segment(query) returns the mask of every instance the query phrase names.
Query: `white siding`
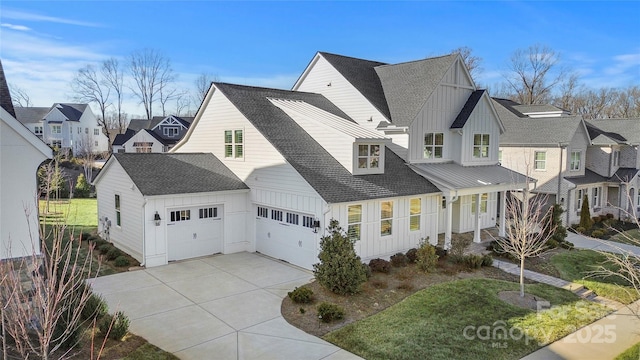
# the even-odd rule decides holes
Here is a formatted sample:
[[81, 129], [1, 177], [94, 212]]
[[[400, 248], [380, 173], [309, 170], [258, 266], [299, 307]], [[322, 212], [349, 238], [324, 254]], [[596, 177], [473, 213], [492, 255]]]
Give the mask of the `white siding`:
[[[498, 163], [498, 156], [500, 129], [495, 113], [492, 110], [486, 96], [483, 97], [473, 111], [464, 127], [461, 139], [461, 151], [456, 153], [456, 157], [453, 161], [459, 162], [463, 165], [492, 165]], [[489, 154], [488, 158], [473, 158], [474, 134], [489, 134]], [[462, 157], [457, 159], [457, 153]]]
[[[361, 239], [355, 243], [356, 251], [363, 260], [380, 257], [387, 258], [398, 252], [405, 252], [409, 249], [417, 246], [421, 239], [426, 238], [432, 243], [437, 242], [438, 217], [441, 195], [437, 195], [420, 195], [395, 198], [370, 200], [359, 202], [334, 204], [330, 204], [330, 210], [324, 217], [327, 225], [331, 218], [338, 220], [342, 228], [346, 230], [348, 226], [347, 220], [348, 216], [347, 210], [349, 205], [362, 205]], [[380, 209], [382, 201], [393, 201], [393, 221], [392, 234], [387, 236], [380, 236], [380, 219], [381, 213]], [[409, 231], [409, 209], [410, 199], [421, 197], [421, 222], [419, 231]]]
[[[102, 169], [103, 173], [96, 185], [98, 207], [99, 231], [105, 231], [103, 219], [108, 218], [111, 224], [108, 236], [102, 236], [142, 263], [144, 262], [143, 255], [143, 243], [144, 239], [143, 228], [146, 224], [143, 219], [144, 207], [144, 199], [122, 167], [113, 157], [107, 165], [108, 169]], [[120, 195], [121, 226], [117, 225], [116, 219], [115, 198], [116, 193]]]
[[[141, 142], [152, 142], [152, 147], [151, 152], [156, 153], [160, 153], [164, 152], [164, 145], [162, 144], [155, 138], [145, 131], [138, 131], [133, 137], [123, 144], [123, 148], [124, 148], [126, 152], [136, 153], [136, 147], [134, 147], [134, 143]], [[114, 152], [116, 151], [114, 148]]]
[[[0, 119], [0, 258], [27, 256], [40, 253], [39, 238], [36, 174], [38, 166], [46, 157], [17, 132], [5, 123], [4, 119]], [[1, 109], [0, 115], [11, 116]]]
[[[587, 149], [589, 142], [588, 134], [583, 126], [579, 126], [571, 141], [570, 145], [568, 146], [566, 162], [566, 167], [567, 172], [565, 176], [583, 176], [584, 174], [586, 161]], [[570, 171], [571, 153], [574, 151], [581, 151], [581, 160], [580, 169], [576, 171]]]
[[[475, 215], [471, 209], [473, 199], [476, 195], [461, 196], [457, 201], [452, 204], [454, 217], [452, 224], [452, 231], [455, 233], [462, 233], [472, 231], [474, 231], [475, 225]], [[487, 209], [487, 213], [481, 213], [479, 217], [481, 229], [496, 226], [497, 202], [497, 193], [488, 193]]]
[[325, 59], [319, 54], [311, 65], [305, 77], [301, 79], [294, 90], [319, 93], [326, 97], [359, 124], [368, 129], [375, 130], [376, 126], [382, 121], [389, 121], [348, 81]]

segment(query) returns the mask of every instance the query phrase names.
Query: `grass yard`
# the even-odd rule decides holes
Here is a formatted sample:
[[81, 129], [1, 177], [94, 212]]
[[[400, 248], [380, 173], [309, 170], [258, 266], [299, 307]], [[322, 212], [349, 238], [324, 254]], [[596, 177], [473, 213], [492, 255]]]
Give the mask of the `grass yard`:
[[[606, 256], [595, 251], [589, 250], [574, 250], [559, 253], [554, 255], [550, 258], [550, 262], [557, 271], [560, 278], [569, 281], [579, 283], [599, 295], [622, 303], [627, 304], [639, 299], [640, 295], [631, 287], [621, 279], [613, 276], [605, 278], [589, 276], [590, 274], [606, 261]], [[608, 268], [612, 270], [617, 270], [610, 267]]]
[[90, 199], [80, 199], [50, 200], [48, 210], [46, 201], [42, 200], [39, 202], [41, 222], [54, 223], [66, 223], [68, 227], [97, 228], [97, 201], [94, 197]]
[[640, 343], [637, 343], [616, 357], [615, 360], [636, 360], [640, 359]]
[[640, 229], [632, 229], [627, 231], [613, 235], [607, 240], [615, 241], [621, 243], [633, 245], [640, 246]]
[[[431, 286], [408, 297], [401, 302], [377, 314], [329, 333], [324, 338], [334, 344], [369, 360], [380, 359], [518, 359], [545, 344], [554, 341], [603, 316], [610, 311], [603, 306], [581, 300], [571, 292], [542, 284], [527, 285], [526, 291], [549, 301], [555, 308], [539, 313], [505, 303], [497, 297], [501, 291], [514, 291], [520, 287], [517, 283], [488, 279], [466, 279]], [[516, 327], [521, 329], [531, 338], [517, 337], [523, 332], [512, 330], [515, 339], [497, 336]]]

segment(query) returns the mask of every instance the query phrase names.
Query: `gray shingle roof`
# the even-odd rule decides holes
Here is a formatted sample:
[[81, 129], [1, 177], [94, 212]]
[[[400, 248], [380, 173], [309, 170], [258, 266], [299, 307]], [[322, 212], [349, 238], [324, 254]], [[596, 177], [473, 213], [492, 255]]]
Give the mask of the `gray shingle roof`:
[[291, 118], [283, 111], [271, 103], [267, 98], [274, 98], [303, 101], [335, 115], [349, 119], [342, 111], [322, 95], [317, 94], [219, 83], [215, 83], [216, 88], [223, 93], [274, 147], [284, 156], [286, 160], [318, 193], [327, 203], [338, 203], [390, 197], [414, 195], [440, 192], [434, 185], [410, 169], [400, 157], [387, 148], [385, 152], [385, 174], [369, 175], [353, 175], [346, 169]]
[[581, 185], [599, 183], [625, 183], [630, 181], [637, 175], [640, 170], [633, 168], [619, 168], [613, 176], [609, 177], [602, 176], [588, 169], [585, 169], [585, 175], [576, 177], [565, 177], [566, 180], [572, 183], [577, 185]]
[[632, 118], [630, 119], [602, 119], [585, 121], [589, 130], [589, 134], [594, 141], [594, 145], [608, 145], [612, 143], [626, 143], [632, 145], [636, 145], [640, 144], [640, 118]]
[[559, 143], [569, 143], [572, 139], [576, 132], [582, 124], [582, 118], [579, 116], [568, 116], [548, 118], [541, 118], [519, 117], [507, 107], [503, 105], [504, 102], [499, 99], [493, 99], [493, 103], [497, 113], [504, 126], [505, 130], [500, 139], [500, 146], [538, 145], [539, 146], [558, 146]]
[[563, 111], [563, 109], [552, 105], [546, 104], [542, 104], [524, 105], [518, 104], [514, 106], [516, 110], [524, 114], [542, 112], [552, 112]]
[[69, 121], [79, 121], [81, 117], [88, 105], [88, 104], [63, 103], [62, 103], [57, 103], [52, 106], [59, 109]]
[[379, 66], [375, 68], [381, 82], [391, 115], [392, 123], [399, 126], [408, 126], [415, 118], [420, 110], [458, 56], [456, 53], [449, 55], [404, 63]]
[[10, 114], [16, 119], [16, 115], [12, 101], [11, 95], [8, 86], [3, 69], [1, 61], [0, 62], [0, 106], [6, 110]]
[[247, 189], [249, 188], [218, 159], [210, 153], [174, 153], [170, 154], [162, 153], [117, 153], [112, 155], [121, 165], [143, 195], [147, 196], [196, 193]]
[[450, 128], [453, 129], [462, 129], [473, 111], [485, 92], [485, 90], [475, 90], [470, 96], [462, 109], [454, 121]]
[[124, 144], [135, 135], [136, 131], [129, 129], [128, 129], [122, 134], [117, 134], [115, 137], [112, 145], [117, 145], [119, 146]]
[[380, 80], [376, 72], [375, 67], [386, 64], [381, 62], [359, 59], [345, 56], [323, 52], [318, 52], [339, 72], [377, 109], [388, 119], [392, 119]]
[[41, 122], [51, 109], [48, 107], [16, 107], [16, 112], [17, 120], [24, 124], [31, 123], [37, 123]]

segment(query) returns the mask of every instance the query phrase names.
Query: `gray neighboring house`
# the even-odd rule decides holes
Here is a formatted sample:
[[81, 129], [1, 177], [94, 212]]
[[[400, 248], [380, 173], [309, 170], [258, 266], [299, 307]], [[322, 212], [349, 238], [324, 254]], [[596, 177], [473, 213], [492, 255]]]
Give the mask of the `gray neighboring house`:
[[113, 144], [113, 152], [129, 152], [146, 153], [151, 152], [156, 153], [168, 151], [179, 142], [186, 133], [193, 120], [193, 117], [180, 117], [173, 115], [168, 116], [157, 116], [150, 120], [144, 119], [132, 119], [125, 133], [116, 135]]

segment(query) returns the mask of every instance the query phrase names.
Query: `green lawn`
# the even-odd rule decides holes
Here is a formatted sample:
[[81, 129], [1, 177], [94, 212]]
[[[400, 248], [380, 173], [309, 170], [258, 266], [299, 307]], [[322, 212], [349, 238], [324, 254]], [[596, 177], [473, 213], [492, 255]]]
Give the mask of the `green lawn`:
[[615, 360], [636, 360], [640, 359], [640, 343], [637, 343], [616, 357]]
[[[604, 278], [591, 276], [592, 272], [606, 262], [606, 256], [598, 252], [590, 250], [575, 250], [557, 254], [551, 257], [550, 262], [558, 271], [562, 279], [578, 283], [583, 285], [597, 294], [601, 296], [627, 304], [639, 299], [640, 295], [631, 287], [620, 278], [613, 276]], [[608, 268], [612, 270], [617, 270], [609, 266]]]
[[609, 240], [632, 245], [640, 246], [640, 229], [633, 229], [611, 236]]
[[[539, 313], [507, 304], [498, 298], [498, 293], [505, 290], [518, 290], [518, 283], [487, 279], [467, 279], [432, 286], [375, 315], [327, 334], [324, 338], [342, 348], [368, 359], [518, 359], [545, 344], [554, 341], [607, 314], [609, 310], [601, 305], [581, 300], [571, 292], [542, 284], [526, 285], [527, 292], [546, 299], [556, 307]], [[511, 331], [513, 337], [500, 338], [501, 330]], [[522, 336], [523, 331], [528, 337]]]
[[90, 199], [49, 200], [48, 212], [46, 206], [46, 201], [41, 200], [39, 204], [40, 207], [41, 221], [46, 221], [47, 223], [56, 222], [61, 222], [66, 223], [68, 227], [97, 227], [97, 200], [93, 198]]

